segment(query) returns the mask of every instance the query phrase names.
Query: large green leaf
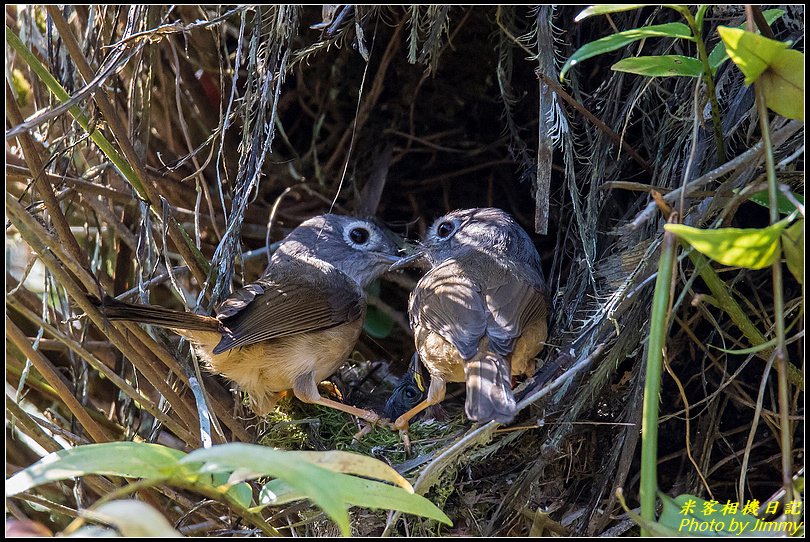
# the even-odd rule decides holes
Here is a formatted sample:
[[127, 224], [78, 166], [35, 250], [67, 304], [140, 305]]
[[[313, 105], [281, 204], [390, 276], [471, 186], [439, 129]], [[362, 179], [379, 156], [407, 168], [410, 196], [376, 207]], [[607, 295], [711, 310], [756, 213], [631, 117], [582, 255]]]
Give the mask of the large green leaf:
[[767, 107], [773, 111], [787, 118], [804, 121], [804, 54], [796, 50], [787, 49], [780, 52], [759, 79], [762, 83]]
[[[430, 518], [452, 526], [450, 519], [431, 502], [422, 496], [406, 492], [399, 488], [372, 480], [338, 474], [333, 474], [333, 480], [332, 489], [338, 493], [343, 501], [349, 505], [375, 509], [397, 510], [408, 513]], [[260, 495], [260, 503], [266, 505], [276, 505], [303, 499], [308, 497], [282, 480], [274, 480], [265, 485]]]
[[84, 445], [52, 453], [44, 457], [36, 463], [12, 476], [6, 483], [6, 496], [14, 495], [41, 484], [92, 474], [161, 480], [182, 476], [188, 472], [178, 461], [186, 454], [180, 451], [156, 444], [128, 442], [111, 442], [107, 443]]
[[349, 452], [329, 452], [329, 456], [318, 457], [310, 453], [287, 452], [256, 445], [232, 443], [192, 452], [182, 462], [204, 462], [203, 470], [211, 472], [243, 471], [252, 477], [271, 476], [279, 480], [276, 489], [285, 492], [280, 496], [268, 488], [263, 492], [261, 500], [264, 504], [278, 504], [304, 498], [310, 499], [338, 524], [344, 536], [351, 533], [347, 508], [356, 503], [375, 508], [400, 510], [418, 514], [449, 523], [447, 516], [426, 499], [406, 489], [386, 485], [375, 481], [361, 480], [369, 485], [362, 485], [362, 494], [355, 494], [360, 490], [359, 479], [344, 472], [407, 483], [388, 466], [371, 458], [351, 460]]
[[761, 269], [770, 265], [779, 257], [779, 239], [782, 232], [788, 225], [788, 218], [768, 227], [756, 229], [722, 228], [710, 230], [695, 228], [679, 224], [665, 224], [664, 229], [673, 233], [707, 256], [725, 265], [742, 267], [752, 269]]
[[[712, 73], [716, 73], [717, 69], [724, 61], [728, 59], [725, 43], [721, 40], [713, 49], [709, 55], [709, 63]], [[763, 16], [769, 25], [781, 17], [785, 12], [779, 9], [770, 9], [762, 12]], [[744, 23], [736, 28], [742, 29], [746, 28]]]
[[769, 39], [757, 34], [737, 28], [718, 27], [718, 31], [725, 45], [729, 55], [745, 76], [745, 82], [749, 85], [758, 80], [761, 81], [767, 106], [774, 111], [788, 118], [803, 120], [804, 116], [804, 56], [801, 52], [787, 48], [789, 43]]
[[660, 56], [646, 56], [626, 58], [614, 64], [611, 69], [615, 71], [619, 71], [637, 74], [647, 76], [678, 76], [701, 77], [703, 68], [702, 63], [696, 58], [679, 55], [662, 55]]
[[804, 219], [800, 219], [782, 233], [782, 245], [786, 260], [786, 263], [789, 270], [799, 283], [803, 284], [804, 268]]
[[788, 45], [787, 43], [769, 39], [759, 35], [737, 28], [721, 27], [717, 29], [725, 45], [729, 56], [745, 75], [745, 84], [749, 85], [759, 78], [762, 74]]
[[660, 37], [681, 38], [694, 40], [689, 27], [682, 23], [675, 22], [671, 23], [650, 26], [628, 30], [607, 36], [586, 44], [578, 49], [566, 62], [562, 68], [560, 77], [561, 81], [569, 69], [586, 59], [619, 49], [633, 42], [650, 37]]

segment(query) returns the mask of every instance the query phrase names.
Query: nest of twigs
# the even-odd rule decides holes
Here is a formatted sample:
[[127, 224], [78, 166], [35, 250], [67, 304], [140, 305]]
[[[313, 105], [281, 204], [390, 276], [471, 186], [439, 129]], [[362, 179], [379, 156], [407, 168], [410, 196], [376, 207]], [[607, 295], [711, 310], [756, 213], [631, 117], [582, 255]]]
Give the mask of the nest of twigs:
[[[674, 12], [652, 7], [574, 23], [577, 8], [414, 6], [249, 7], [179, 6], [85, 6], [12, 8], [7, 6], [6, 23], [72, 98], [67, 106], [54, 96], [26, 61], [7, 45], [7, 324], [7, 474], [29, 465], [64, 439], [73, 444], [95, 442], [97, 430], [117, 440], [143, 439], [185, 449], [201, 447], [197, 404], [188, 377], [201, 376], [214, 422], [213, 442], [248, 441], [289, 449], [351, 449], [383, 459], [401, 470], [455, 521], [452, 529], [408, 516], [391, 521], [385, 513], [354, 510], [357, 534], [463, 535], [620, 534], [637, 530], [614, 495], [621, 487], [630, 508], [637, 506], [641, 405], [651, 301], [664, 220], [650, 194], [655, 188], [688, 224], [758, 227], [768, 224], [768, 209], [735, 197], [733, 189], [763, 181], [763, 155], [748, 151], [761, 140], [752, 90], [727, 62], [716, 75], [727, 160], [719, 161], [702, 91], [691, 78], [646, 78], [609, 70], [626, 49], [595, 58], [570, 71], [565, 86], [558, 83], [559, 66], [581, 45], [620, 29], [675, 20]], [[377, 217], [396, 232], [415, 238], [438, 216], [454, 208], [496, 206], [511, 212], [536, 241], [553, 294], [550, 338], [538, 361], [547, 366], [546, 381], [587, 360], [563, 385], [522, 411], [515, 423], [481, 437], [463, 418], [463, 392], [451, 388], [443, 408], [413, 425], [414, 455], [407, 457], [397, 434], [378, 428], [359, 444], [351, 441], [357, 429], [345, 414], [290, 402], [268, 419], [256, 419], [227, 381], [201, 373], [174, 335], [129, 324], [101, 328], [77, 299], [85, 292], [191, 310], [208, 310], [232, 288], [261, 275], [270, 247], [305, 218], [328, 211]], [[686, 258], [679, 263], [661, 399], [659, 487], [669, 495], [688, 493], [720, 501], [767, 500], [782, 484], [775, 372], [768, 376], [765, 352], [733, 353], [749, 346], [735, 321], [714, 303], [709, 289]], [[371, 296], [377, 331], [363, 336], [352, 358], [333, 380], [346, 402], [379, 409], [414, 351], [405, 306], [417, 274], [386, 275]], [[771, 272], [716, 268], [722, 281], [766, 339], [774, 332]], [[803, 193], [803, 128], [774, 117], [772, 123], [779, 181]], [[164, 511], [183, 533], [252, 533], [217, 507], [189, 507], [168, 500]], [[317, 509], [305, 503], [272, 509], [266, 515], [281, 532], [320, 535], [337, 533]], [[803, 371], [803, 290], [788, 273], [784, 286], [789, 364]], [[8, 511], [60, 530], [69, 520], [58, 506], [76, 508], [78, 493], [46, 494], [52, 505], [9, 499]], [[803, 387], [792, 387], [793, 462], [803, 461]], [[803, 40], [803, 7], [794, 7], [772, 27], [779, 39]], [[742, 7], [714, 10], [706, 29], [743, 22]], [[678, 47], [671, 40], [649, 40], [645, 54], [665, 54]], [[99, 136], [113, 145], [132, 177], [100, 149]], [[447, 446], [473, 436], [447, 457]], [[83, 487], [86, 499], [95, 499], [96, 486]], [[84, 122], [73, 119], [71, 105], [84, 115]], [[706, 174], [725, 164], [724, 176]], [[183, 234], [203, 256], [196, 259]]]

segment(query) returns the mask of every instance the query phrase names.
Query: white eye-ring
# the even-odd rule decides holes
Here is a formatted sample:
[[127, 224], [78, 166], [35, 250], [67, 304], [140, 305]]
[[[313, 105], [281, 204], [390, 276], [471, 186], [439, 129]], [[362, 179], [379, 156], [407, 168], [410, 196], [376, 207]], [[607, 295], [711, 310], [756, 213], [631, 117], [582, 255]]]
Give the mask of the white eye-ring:
[[344, 240], [353, 248], [362, 250], [366, 247], [371, 246], [376, 240], [377, 233], [369, 223], [362, 221], [356, 221], [347, 225], [344, 231]]

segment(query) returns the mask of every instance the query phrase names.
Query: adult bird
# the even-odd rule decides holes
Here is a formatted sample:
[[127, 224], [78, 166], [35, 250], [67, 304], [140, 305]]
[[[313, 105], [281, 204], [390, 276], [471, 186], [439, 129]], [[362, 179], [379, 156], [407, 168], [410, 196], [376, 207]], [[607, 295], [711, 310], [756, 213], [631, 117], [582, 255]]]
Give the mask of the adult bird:
[[436, 220], [426, 233], [420, 250], [394, 264], [392, 268], [400, 268], [420, 258], [427, 258], [431, 268], [419, 281], [409, 299], [409, 315], [417, 352], [431, 376], [427, 398], [397, 418], [393, 428], [406, 431], [410, 419], [429, 406], [443, 400], [447, 382], [466, 382], [465, 414], [473, 421], [507, 423], [513, 420], [517, 409], [511, 386], [513, 375], [534, 373], [534, 356], [542, 350], [547, 334], [548, 295], [538, 253], [528, 235], [509, 214], [497, 208], [475, 208], [450, 212]]
[[399, 259], [401, 239], [372, 221], [331, 214], [312, 217], [294, 229], [277, 248], [264, 275], [257, 280], [237, 290], [215, 309], [215, 316], [206, 316], [154, 306], [125, 303], [108, 298], [100, 303], [107, 318], [145, 323], [169, 328], [189, 340], [211, 371], [227, 377], [249, 393], [253, 411], [262, 416], [272, 410], [279, 398], [290, 390], [301, 401], [335, 408], [374, 423], [380, 419], [376, 413], [340, 403], [320, 395], [317, 385], [336, 371], [349, 355], [360, 335], [366, 310], [365, 288]]

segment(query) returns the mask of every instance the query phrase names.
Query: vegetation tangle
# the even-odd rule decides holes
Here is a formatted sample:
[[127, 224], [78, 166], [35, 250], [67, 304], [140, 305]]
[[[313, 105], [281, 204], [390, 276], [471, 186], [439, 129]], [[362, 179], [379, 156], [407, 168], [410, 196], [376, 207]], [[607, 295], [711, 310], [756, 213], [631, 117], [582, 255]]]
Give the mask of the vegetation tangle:
[[[804, 7], [602, 5], [585, 8], [538, 6], [13, 6], [6, 6], [6, 534], [162, 536], [440, 536], [556, 536], [804, 534]], [[410, 421], [409, 445], [391, 428], [361, 424], [345, 412], [284, 398], [267, 416], [255, 416], [243, 391], [205, 369], [184, 339], [156, 327], [108, 320], [92, 300], [105, 298], [207, 314], [231, 292], [261, 276], [280, 240], [306, 219], [325, 213], [371, 217], [405, 238], [421, 238], [434, 219], [458, 208], [503, 208], [530, 234], [551, 292], [547, 338], [534, 375], [516, 381], [514, 422], [472, 424], [464, 417], [464, 385], [448, 385], [446, 401]], [[389, 271], [369, 287], [363, 335], [342, 367], [318, 392], [332, 400], [380, 413], [414, 353], [406, 303], [420, 273]]]

